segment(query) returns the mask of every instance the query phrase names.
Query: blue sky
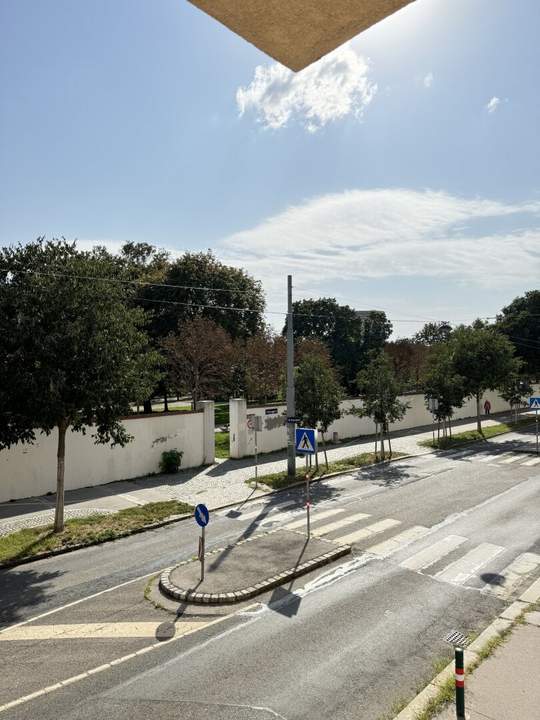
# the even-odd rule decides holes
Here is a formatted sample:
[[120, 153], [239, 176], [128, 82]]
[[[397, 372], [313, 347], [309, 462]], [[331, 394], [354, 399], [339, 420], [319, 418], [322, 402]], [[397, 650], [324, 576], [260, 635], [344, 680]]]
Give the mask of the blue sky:
[[[399, 337], [411, 334], [428, 318], [467, 322], [478, 316], [491, 316], [516, 295], [535, 287], [540, 270], [540, 82], [540, 6], [537, 0], [418, 0], [296, 76], [183, 0], [0, 0], [0, 233], [2, 244], [30, 241], [40, 234], [78, 238], [83, 246], [99, 243], [115, 248], [126, 240], [147, 241], [174, 251], [212, 248], [223, 260], [245, 267], [264, 282], [271, 311], [282, 311], [287, 272], [293, 273], [297, 297], [330, 295], [359, 308], [385, 308]], [[280, 316], [268, 316], [280, 327]]]

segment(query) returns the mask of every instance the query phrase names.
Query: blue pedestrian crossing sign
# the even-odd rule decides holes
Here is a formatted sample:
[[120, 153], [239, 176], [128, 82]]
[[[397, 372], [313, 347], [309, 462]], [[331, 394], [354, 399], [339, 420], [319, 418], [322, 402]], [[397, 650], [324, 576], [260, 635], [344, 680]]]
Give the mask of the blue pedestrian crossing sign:
[[209, 511], [207, 507], [203, 504], [198, 504], [195, 509], [194, 516], [196, 521], [199, 526], [204, 528], [209, 522]]
[[540, 397], [530, 397], [529, 400], [529, 407], [532, 409], [540, 410]]
[[317, 449], [316, 430], [311, 428], [296, 428], [295, 435], [295, 445], [297, 453], [310, 454], [315, 454]]

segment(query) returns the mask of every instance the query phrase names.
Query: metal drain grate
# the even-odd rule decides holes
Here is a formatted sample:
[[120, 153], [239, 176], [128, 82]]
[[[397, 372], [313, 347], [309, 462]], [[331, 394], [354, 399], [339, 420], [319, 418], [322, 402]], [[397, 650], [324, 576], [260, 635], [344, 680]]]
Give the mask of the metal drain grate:
[[458, 631], [452, 631], [443, 637], [443, 640], [448, 643], [455, 647], [459, 647], [464, 648], [469, 644], [470, 640], [464, 635]]

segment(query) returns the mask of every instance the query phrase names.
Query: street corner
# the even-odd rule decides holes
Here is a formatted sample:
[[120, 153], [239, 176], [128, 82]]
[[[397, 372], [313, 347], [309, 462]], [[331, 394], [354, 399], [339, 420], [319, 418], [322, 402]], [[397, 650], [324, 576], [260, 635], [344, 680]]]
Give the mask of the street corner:
[[351, 552], [351, 546], [307, 535], [297, 531], [279, 529], [258, 535], [199, 556], [199, 560], [189, 560], [162, 571], [158, 583], [153, 582], [149, 584], [148, 599], [172, 610], [171, 601], [177, 601], [186, 614], [208, 609], [245, 603], [271, 590], [294, 580], [336, 560]]

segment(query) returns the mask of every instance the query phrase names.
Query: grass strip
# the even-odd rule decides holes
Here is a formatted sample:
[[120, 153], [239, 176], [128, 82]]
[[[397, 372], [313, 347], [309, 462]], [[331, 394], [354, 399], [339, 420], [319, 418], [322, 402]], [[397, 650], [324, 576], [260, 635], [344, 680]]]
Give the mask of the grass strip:
[[529, 425], [533, 422], [529, 419], [523, 419], [516, 422], [504, 423], [500, 423], [483, 427], [481, 434], [476, 430], [470, 430], [455, 434], [450, 437], [442, 437], [438, 440], [432, 440], [428, 439], [420, 441], [418, 444], [422, 446], [437, 449], [448, 449], [468, 442], [475, 441], [486, 440], [492, 437]]
[[[375, 464], [384, 461], [373, 453], [363, 453], [357, 455], [335, 461], [329, 462], [327, 468], [324, 462], [320, 463], [319, 472], [312, 468], [310, 469], [310, 479], [321, 478], [331, 473], [338, 472], [342, 472], [357, 469], [363, 466]], [[306, 474], [305, 469], [298, 469], [295, 478], [291, 479], [287, 474], [286, 470], [275, 473], [259, 476], [258, 481], [266, 485], [272, 489], [279, 489], [287, 487], [295, 483], [305, 480]], [[245, 481], [249, 485], [255, 482], [255, 478], [253, 477]], [[404, 454], [394, 452], [391, 458], [397, 458]]]
[[174, 515], [184, 514], [193, 510], [192, 506], [186, 503], [173, 500], [168, 501], [149, 503], [138, 507], [128, 508], [109, 514], [97, 513], [84, 518], [66, 520], [64, 532], [54, 534], [52, 525], [23, 529], [0, 537], [0, 562], [18, 560], [31, 557], [43, 552], [83, 545], [92, 545], [119, 537], [129, 532], [155, 523]]
[[221, 459], [225, 459], [229, 458], [230, 453], [229, 436], [229, 432], [215, 432], [215, 456]]

